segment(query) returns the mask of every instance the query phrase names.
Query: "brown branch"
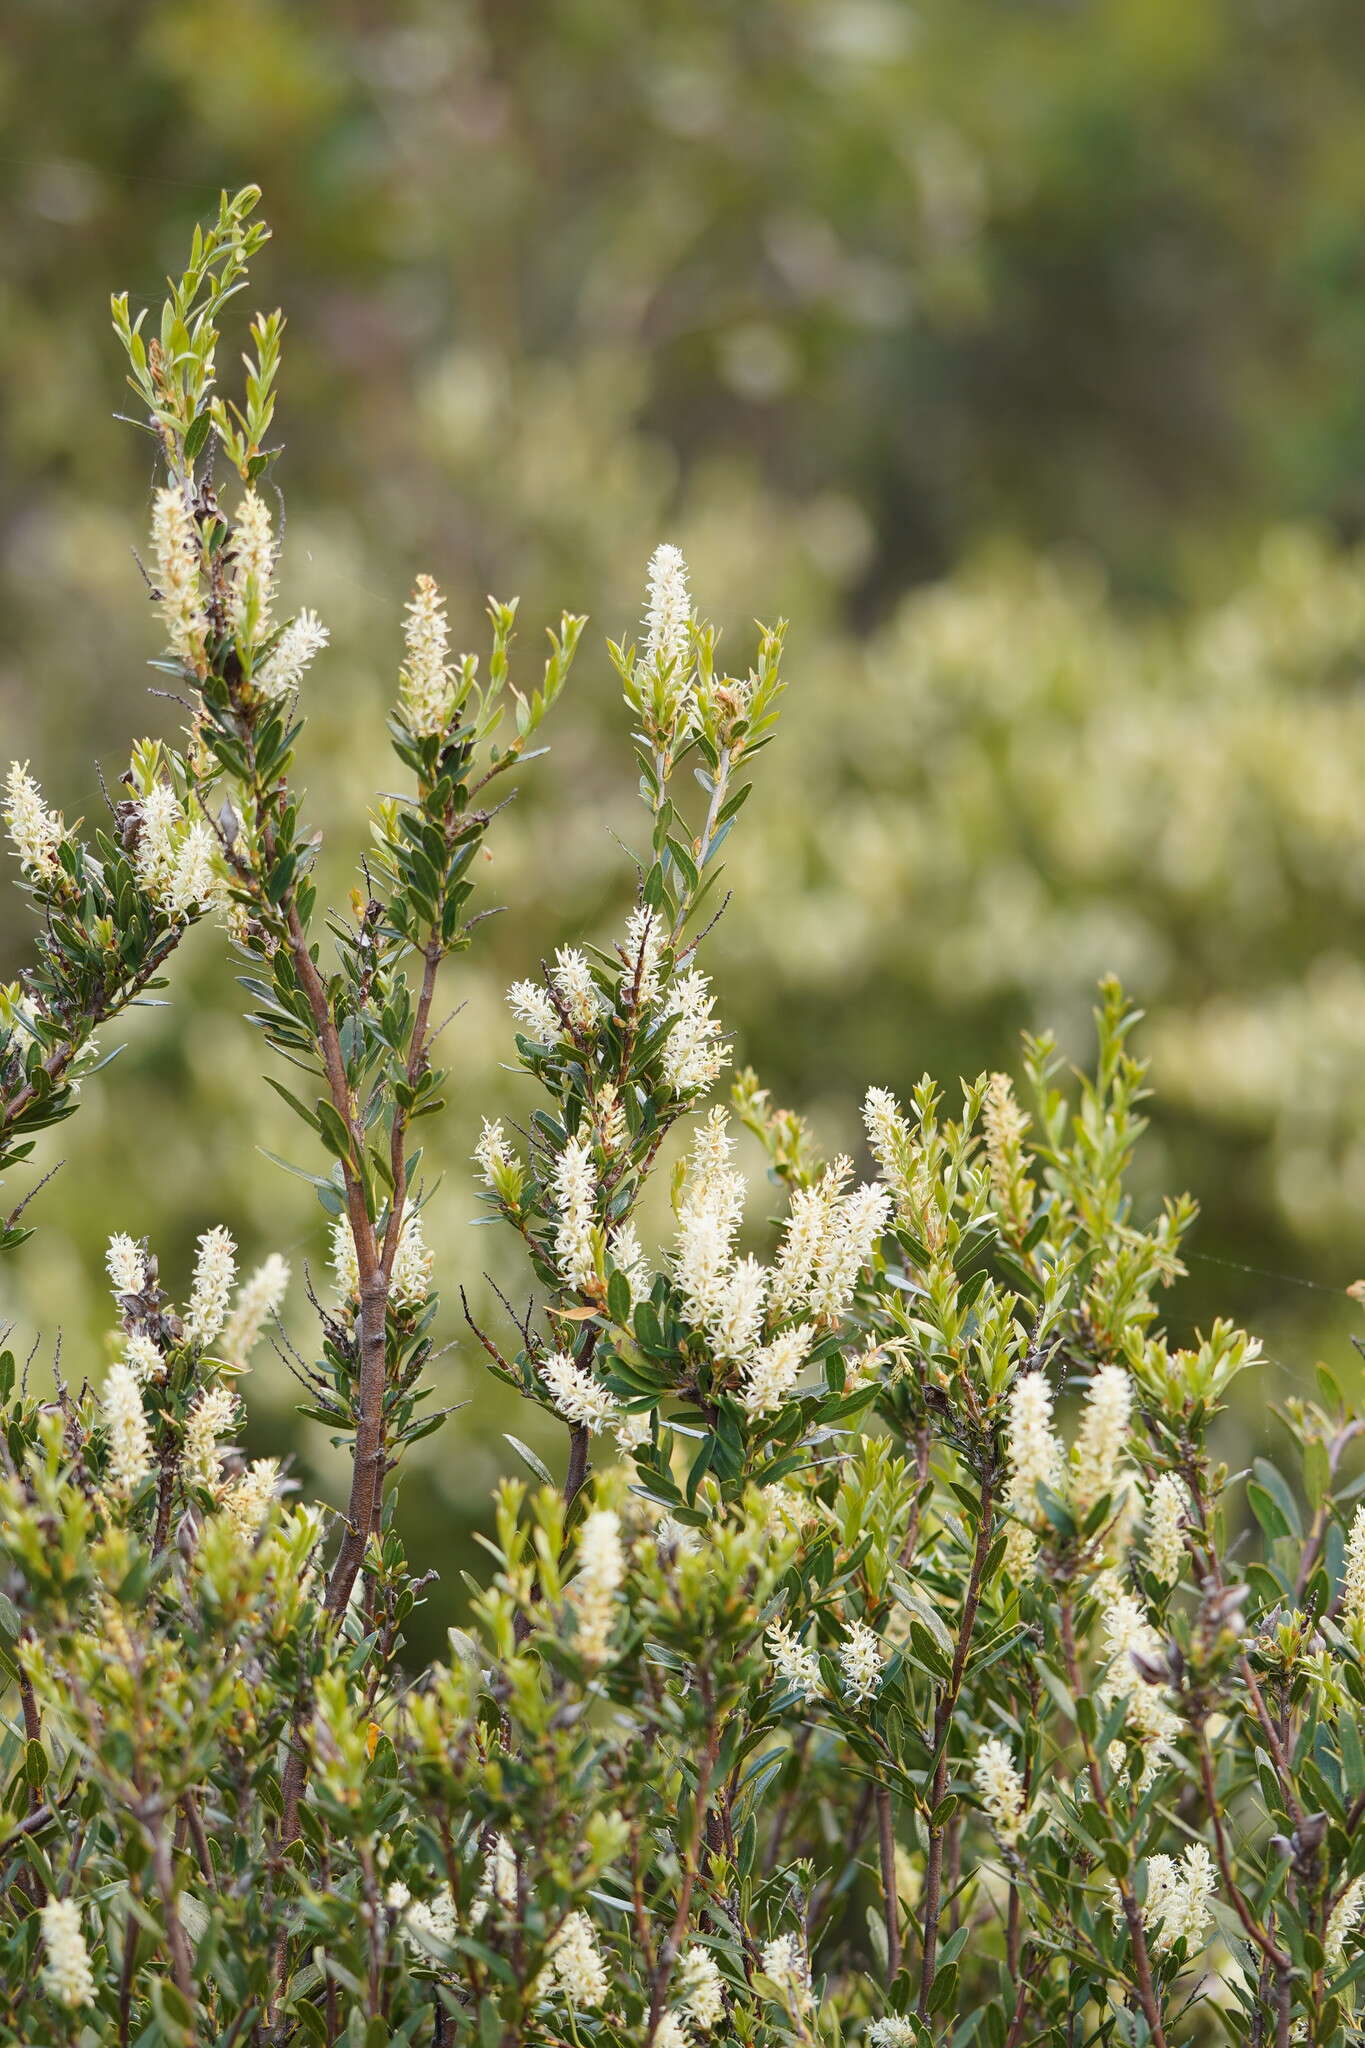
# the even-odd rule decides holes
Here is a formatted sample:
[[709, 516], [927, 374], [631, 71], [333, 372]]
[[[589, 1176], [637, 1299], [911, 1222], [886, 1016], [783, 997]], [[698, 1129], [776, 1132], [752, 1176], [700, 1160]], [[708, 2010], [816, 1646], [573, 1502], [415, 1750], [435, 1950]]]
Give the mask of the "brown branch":
[[[42, 1743], [42, 1718], [32, 1683], [22, 1663], [16, 1665], [26, 1741]], [[28, 1788], [28, 1818], [21, 1828], [13, 1829], [6, 1840], [15, 1839], [22, 1832], [35, 1832], [42, 1822], [40, 1817], [46, 1813], [50, 1817], [53, 1810], [45, 1805], [41, 1789], [30, 1780]], [[18, 1878], [19, 1888], [38, 1906], [45, 1901], [47, 1894], [43, 1879], [36, 1869], [25, 1867]], [[31, 1629], [24, 1632], [31, 1639]]]
[[[1302, 1824], [1306, 1814], [1297, 1793], [1284, 1747], [1264, 1699], [1258, 1680], [1245, 1651], [1238, 1653], [1237, 1665], [1268, 1747], [1281, 1792], [1296, 1827]], [[1206, 1576], [1218, 1592], [1226, 1591], [1226, 1582], [1216, 1548], [1208, 1532], [1208, 1511], [1197, 1460], [1191, 1455], [1184, 1462], [1184, 1474], [1198, 1518]]]
[[[981, 1509], [974, 1550], [948, 1683], [941, 1694], [935, 1716], [933, 1734], [937, 1759], [930, 1794], [930, 1815], [940, 1807], [946, 1795], [950, 1771], [948, 1748], [952, 1720], [959, 1699], [979, 1605], [986, 1561], [994, 1525], [992, 1480], [989, 1474], [981, 1484]], [[936, 1970], [941, 1893], [944, 1828], [930, 1823], [923, 1914], [923, 1952], [917, 2013], [926, 2016]]]
[[1215, 1854], [1228, 1896], [1246, 1933], [1279, 1979], [1292, 1970], [1292, 1962], [1255, 1918], [1235, 1880], [1216, 1788], [1215, 1773], [1204, 1720], [1201, 1714], [1195, 1721], [1201, 1780], [1214, 1838]]
[[194, 1794], [188, 1791], [181, 1797], [181, 1806], [195, 1850], [196, 1858], [202, 1875], [212, 1888], [217, 1889], [217, 1876], [203, 1819]]
[[[652, 1982], [645, 2048], [651, 2048], [660, 2022], [675, 1962], [686, 1933], [705, 1835], [712, 1777], [719, 1748], [720, 1732], [712, 1716], [708, 1721], [707, 1742], [699, 1764], [695, 1802], [695, 1817], [691, 1844], [684, 1864], [683, 1877], [673, 1921], [660, 1951]], [[704, 1691], [710, 1693], [708, 1675], [704, 1670], [699, 1674]]]
[[[167, 1937], [175, 1983], [191, 2013], [195, 2010], [196, 1998], [189, 1946], [176, 1904], [173, 1863], [164, 1828], [164, 1816], [158, 1813], [148, 1826], [150, 1837], [153, 1867], [164, 1908]], [[192, 2018], [190, 2029], [191, 2043], [198, 2037]]]
[[1040, 1974], [1046, 1960], [1045, 1956], [1030, 1962], [1029, 1969], [1021, 1974], [1016, 1963], [1011, 1966], [1010, 1974], [1017, 1983], [1016, 2000], [1009, 2033], [1003, 2048], [1019, 2048], [1023, 2040], [1024, 2025], [1036, 1986], [1036, 1978]]
[[[134, 1913], [130, 1909], [126, 1916], [123, 1953], [118, 1992], [118, 2036], [119, 2048], [127, 2048], [130, 2037], [132, 1993], [136, 1966], [136, 1954], [139, 1936], [139, 1924]], [[136, 1890], [135, 1880], [130, 1879], [130, 1897]]]
[[[1130, 1937], [1139, 2000], [1156, 2048], [1168, 2048], [1152, 1973], [1143, 1916], [1129, 1879], [1125, 1876], [1115, 1879]], [[1063, 1594], [1060, 1606], [1061, 1637], [1067, 1678], [1073, 1698], [1081, 1697], [1079, 1664], [1075, 1642], [1070, 1591]], [[1112, 1827], [1112, 1810], [1097, 1757], [1089, 1736], [1078, 1726], [1094, 1802], [1107, 1824]]]
[[888, 1979], [893, 1980], [899, 1972], [901, 1960], [900, 1919], [896, 1877], [894, 1820], [890, 1790], [879, 1783], [875, 1794], [878, 1820], [879, 1846], [884, 1913], [888, 1952]]

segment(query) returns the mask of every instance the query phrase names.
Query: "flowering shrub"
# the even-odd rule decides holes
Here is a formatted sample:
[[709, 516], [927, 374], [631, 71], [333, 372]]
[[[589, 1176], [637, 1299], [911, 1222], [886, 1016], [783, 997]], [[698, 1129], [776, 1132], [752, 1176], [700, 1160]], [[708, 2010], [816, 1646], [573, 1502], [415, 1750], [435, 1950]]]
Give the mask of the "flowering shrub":
[[[1357, 1425], [1329, 1373], [1283, 1413], [1290, 1467], [1229, 1476], [1209, 1432], [1257, 1343], [1225, 1322], [1178, 1347], [1158, 1319], [1194, 1209], [1182, 1199], [1144, 1223], [1125, 1191], [1145, 1094], [1123, 993], [1103, 986], [1094, 1074], [1065, 1076], [1047, 1039], [1025, 1045], [1026, 1102], [1005, 1076], [865, 1098], [866, 1166], [820, 1158], [807, 1128], [745, 1072], [712, 1101], [731, 1054], [702, 959], [726, 850], [781, 707], [781, 630], [763, 631], [744, 675], [725, 674], [676, 549], [653, 555], [642, 640], [610, 649], [631, 718], [645, 817], [635, 905], [614, 947], [567, 947], [511, 988], [509, 1038], [528, 1098], [519, 1126], [486, 1120], [475, 1153], [491, 1218], [519, 1234], [537, 1283], [532, 1307], [474, 1335], [495, 1375], [566, 1428], [563, 1482], [511, 1438], [532, 1479], [499, 1486], [465, 1631], [423, 1672], [404, 1664], [403, 1633], [431, 1575], [408, 1565], [392, 1516], [404, 1453], [433, 1429], [432, 1338], [453, 1255], [428, 1237], [417, 1125], [443, 1107], [435, 1054], [441, 969], [474, 935], [473, 870], [501, 793], [563, 685], [583, 622], [563, 619], [534, 692], [511, 681], [512, 605], [491, 604], [492, 658], [454, 657], [440, 591], [418, 579], [389, 730], [402, 786], [381, 796], [348, 915], [320, 918], [294, 769], [299, 703], [327, 634], [311, 612], [280, 617], [268, 439], [283, 320], [258, 317], [240, 406], [215, 393], [218, 320], [263, 236], [248, 190], [199, 235], [154, 336], [117, 301], [114, 317], [161, 462], [149, 579], [188, 728], [185, 750], [138, 746], [109, 829], [81, 839], [16, 766], [5, 818], [42, 930], [35, 966], [3, 995], [3, 1158], [20, 1165], [100, 1063], [92, 1033], [151, 986], [190, 923], [217, 917], [315, 1154], [302, 1174], [330, 1221], [332, 1287], [315, 1295], [316, 1356], [293, 1359], [311, 1413], [350, 1451], [345, 1508], [302, 1501], [276, 1462], [241, 1457], [239, 1385], [293, 1278], [277, 1254], [242, 1281], [228, 1231], [206, 1230], [179, 1309], [149, 1244], [116, 1229], [107, 1249], [118, 1353], [93, 1388], [60, 1372], [48, 1400], [0, 1356], [0, 1664], [9, 1710], [0, 1738], [0, 1978], [8, 2038], [33, 2043], [661, 2044], [745, 2043], [1348, 2042], [1365, 1967], [1365, 1516], [1346, 1468]], [[762, 1220], [736, 1156], [742, 1130], [761, 1146], [777, 1216]], [[1263, 1540], [1237, 1544], [1245, 1504]]]

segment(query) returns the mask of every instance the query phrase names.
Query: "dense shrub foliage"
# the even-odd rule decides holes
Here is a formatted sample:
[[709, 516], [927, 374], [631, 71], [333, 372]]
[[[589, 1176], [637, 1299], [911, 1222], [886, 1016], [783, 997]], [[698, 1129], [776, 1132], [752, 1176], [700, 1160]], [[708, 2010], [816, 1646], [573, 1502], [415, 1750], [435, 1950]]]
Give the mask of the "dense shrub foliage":
[[[475, 1155], [491, 1221], [518, 1234], [537, 1277], [533, 1301], [472, 1332], [493, 1376], [567, 1430], [562, 1484], [513, 1436], [531, 1479], [504, 1480], [487, 1517], [470, 1623], [425, 1670], [404, 1661], [403, 1638], [432, 1575], [393, 1526], [405, 1455], [437, 1428], [432, 1323], [461, 1274], [427, 1227], [421, 1126], [443, 1108], [444, 965], [473, 937], [484, 836], [568, 674], [583, 621], [563, 618], [535, 688], [514, 682], [513, 606], [490, 603], [492, 655], [453, 657], [441, 592], [423, 576], [409, 604], [390, 734], [395, 760], [345, 912], [320, 913], [294, 758], [322, 622], [281, 608], [269, 437], [283, 320], [256, 319], [239, 402], [217, 395], [218, 322], [264, 236], [247, 190], [200, 233], [158, 325], [114, 312], [158, 458], [149, 576], [186, 746], [139, 745], [106, 826], [81, 837], [16, 764], [4, 813], [40, 926], [35, 965], [3, 993], [0, 1087], [6, 1163], [27, 1167], [43, 1128], [76, 1110], [111, 1018], [150, 989], [191, 922], [223, 925], [314, 1190], [332, 1228], [332, 1279], [308, 1283], [316, 1342], [292, 1363], [309, 1413], [348, 1453], [345, 1511], [305, 1501], [277, 1463], [239, 1454], [240, 1383], [292, 1280], [279, 1254], [240, 1280], [229, 1232], [208, 1229], [184, 1281], [112, 1217], [107, 1260], [117, 1340], [95, 1386], [65, 1357], [50, 1400], [1, 1362], [0, 1628], [6, 1696], [0, 1837], [0, 1977], [8, 2035], [28, 2043], [603, 2043], [1024, 2043], [1349, 2042], [1365, 1955], [1365, 1527], [1346, 1457], [1358, 1428], [1330, 1375], [1282, 1414], [1288, 1465], [1229, 1475], [1209, 1431], [1259, 1345], [1226, 1321], [1177, 1346], [1160, 1321], [1194, 1206], [1179, 1199], [1144, 1222], [1125, 1184], [1143, 1124], [1144, 1071], [1127, 1046], [1135, 1017], [1114, 981], [1102, 987], [1093, 1072], [1070, 1073], [1046, 1038], [1027, 1042], [1019, 1088], [1003, 1075], [864, 1098], [864, 1163], [820, 1157], [807, 1127], [744, 1072], [715, 1100], [731, 1052], [702, 956], [723, 897], [716, 886], [781, 703], [781, 629], [762, 630], [741, 675], [724, 672], [675, 548], [654, 552], [641, 640], [610, 648], [631, 721], [642, 805], [636, 903], [614, 944], [560, 948], [508, 991], [521, 1115], [485, 1121]], [[741, 1128], [764, 1148], [770, 1217], [734, 1162]], [[1262, 1536], [1254, 1552], [1227, 1537], [1247, 1506]], [[27, 1206], [9, 1212], [3, 1249], [20, 1256]]]

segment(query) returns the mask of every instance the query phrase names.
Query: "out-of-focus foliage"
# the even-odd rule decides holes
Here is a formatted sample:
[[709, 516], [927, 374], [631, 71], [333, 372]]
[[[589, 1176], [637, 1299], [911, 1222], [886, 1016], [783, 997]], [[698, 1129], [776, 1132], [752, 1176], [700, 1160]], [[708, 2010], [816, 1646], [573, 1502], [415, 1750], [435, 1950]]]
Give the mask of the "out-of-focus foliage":
[[[334, 639], [312, 682], [313, 815], [351, 844], [370, 789], [364, 746], [398, 658], [392, 595], [428, 567], [450, 588], [459, 638], [479, 632], [485, 590], [520, 591], [528, 618], [569, 603], [615, 634], [631, 626], [644, 557], [661, 534], [683, 543], [708, 610], [738, 636], [752, 612], [795, 620], [787, 758], [747, 820], [755, 880], [715, 935], [744, 1055], [839, 1142], [857, 1076], [897, 1082], [1007, 1062], [1019, 1024], [1083, 1017], [1097, 974], [1116, 966], [1147, 1010], [1161, 1108], [1152, 1179], [1198, 1187], [1205, 1207], [1183, 1296], [1191, 1322], [1216, 1302], [1273, 1331], [1288, 1379], [1345, 1302], [1199, 1262], [1215, 1256], [1341, 1288], [1360, 1267], [1360, 830], [1353, 784], [1362, 626], [1355, 557], [1365, 456], [1365, 141], [1358, 118], [1365, 44], [1347, 0], [1100, 0], [1081, 9], [1029, 0], [758, 0], [742, 8], [684, 0], [440, 0], [325, 7], [247, 0], [232, 13], [187, 0], [13, 0], [0, 59], [0, 366], [8, 393], [0, 474], [0, 708], [12, 754], [34, 757], [67, 816], [98, 817], [130, 730], [179, 731], [178, 709], [148, 702], [128, 513], [148, 477], [97, 317], [115, 285], [147, 300], [220, 184], [262, 181], [290, 276], [261, 261], [262, 304], [288, 296], [292, 378], [281, 412], [294, 596], [320, 606]], [[195, 1234], [226, 1216], [247, 1248], [321, 1260], [324, 1241], [290, 1234], [294, 1188], [251, 1148], [289, 1149], [226, 967], [192, 936], [178, 968], [197, 1021], [149, 1012], [71, 1130], [62, 1203], [3, 1299], [26, 1340], [55, 1298], [72, 1337], [103, 1331], [99, 1251], [113, 1198], [184, 1267]], [[504, 820], [491, 884], [531, 925], [487, 929], [449, 1037], [474, 1072], [503, 1057], [502, 987], [552, 935], [600, 933], [622, 903], [620, 751], [600, 743], [616, 685], [586, 668], [534, 792]], [[408, 1484], [409, 1515], [460, 1523], [505, 1455], [487, 1396]], [[525, 1279], [506, 1247], [467, 1231], [475, 1107], [457, 1099], [432, 1159], [447, 1171], [429, 1212], [455, 1270]], [[262, 1450], [293, 1440], [284, 1374], [259, 1426]], [[462, 1350], [442, 1363], [451, 1399], [475, 1385]], [[5, 976], [28, 945], [13, 917], [0, 932]]]

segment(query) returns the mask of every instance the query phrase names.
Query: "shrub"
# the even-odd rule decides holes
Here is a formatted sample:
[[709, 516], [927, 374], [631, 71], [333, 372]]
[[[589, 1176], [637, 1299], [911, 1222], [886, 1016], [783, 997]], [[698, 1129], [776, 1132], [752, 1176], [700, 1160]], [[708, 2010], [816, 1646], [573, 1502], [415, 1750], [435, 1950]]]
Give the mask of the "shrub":
[[[334, 1283], [316, 1309], [316, 1356], [293, 1359], [310, 1413], [349, 1450], [350, 1497], [335, 1516], [234, 1447], [242, 1375], [291, 1278], [278, 1255], [239, 1284], [229, 1233], [207, 1230], [180, 1310], [148, 1244], [115, 1229], [107, 1253], [119, 1352], [96, 1390], [58, 1375], [47, 1400], [3, 1357], [0, 1640], [12, 1707], [3, 1738], [0, 1925], [10, 2037], [37, 2043], [659, 2043], [1135, 2043], [1352, 2040], [1365, 1902], [1365, 1521], [1345, 1466], [1357, 1425], [1329, 1374], [1283, 1414], [1292, 1466], [1229, 1478], [1209, 1431], [1257, 1343], [1225, 1322], [1180, 1348], [1158, 1321], [1194, 1208], [1185, 1199], [1140, 1222], [1126, 1187], [1145, 1091], [1119, 986], [1103, 986], [1094, 1074], [1066, 1076], [1048, 1039], [1025, 1044], [1028, 1109], [1002, 1074], [967, 1082], [951, 1110], [927, 1078], [907, 1106], [874, 1086], [863, 1105], [871, 1173], [819, 1157], [807, 1128], [746, 1073], [708, 1106], [730, 1053], [701, 958], [727, 848], [779, 710], [781, 630], [761, 631], [752, 668], [725, 675], [675, 549], [654, 553], [642, 641], [610, 649], [631, 717], [646, 823], [636, 904], [616, 946], [566, 947], [509, 992], [529, 1107], [518, 1129], [486, 1121], [475, 1155], [491, 1213], [524, 1241], [537, 1299], [477, 1338], [493, 1375], [567, 1427], [563, 1482], [512, 1437], [531, 1478], [499, 1486], [484, 1541], [492, 1563], [438, 1663], [409, 1670], [402, 1638], [431, 1574], [408, 1565], [392, 1516], [404, 1454], [441, 1424], [430, 1374], [444, 1248], [427, 1242], [418, 1124], [442, 1109], [440, 970], [474, 935], [473, 873], [501, 794], [562, 687], [583, 622], [563, 619], [534, 692], [511, 680], [512, 605], [491, 604], [492, 658], [452, 657], [440, 591], [418, 580], [390, 732], [403, 787], [380, 797], [348, 914], [319, 917], [294, 768], [299, 690], [326, 633], [311, 613], [279, 618], [268, 439], [283, 320], [258, 317], [240, 406], [214, 392], [218, 321], [263, 236], [247, 190], [200, 233], [153, 336], [116, 301], [115, 319], [165, 475], [154, 499], [152, 587], [188, 724], [185, 751], [139, 745], [108, 828], [82, 840], [16, 766], [6, 818], [41, 928], [36, 965], [3, 995], [4, 1161], [21, 1165], [101, 1063], [93, 1032], [151, 988], [191, 922], [217, 916], [242, 959], [254, 1023], [290, 1073], [270, 1080], [311, 1132], [310, 1181], [330, 1224]], [[735, 1159], [737, 1125], [761, 1144], [778, 1217], [760, 1226]], [[661, 1253], [642, 1241], [640, 1203], [662, 1178], [673, 1215]], [[1245, 1499], [1263, 1538], [1254, 1557], [1229, 1540]]]

